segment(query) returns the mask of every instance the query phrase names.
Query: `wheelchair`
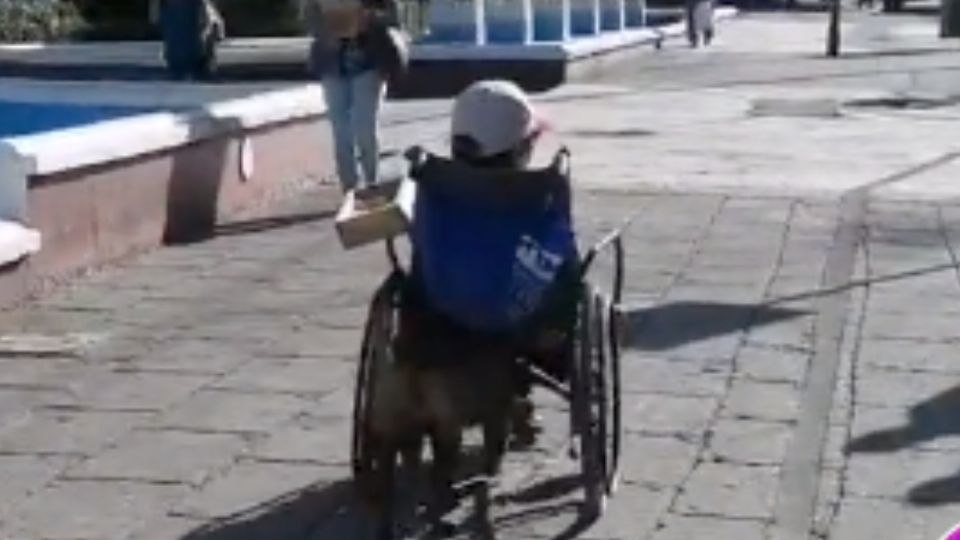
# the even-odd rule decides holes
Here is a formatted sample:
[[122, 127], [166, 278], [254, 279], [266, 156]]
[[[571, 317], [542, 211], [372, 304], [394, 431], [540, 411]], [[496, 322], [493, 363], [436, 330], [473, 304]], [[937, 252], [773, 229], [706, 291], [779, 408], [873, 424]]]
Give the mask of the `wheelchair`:
[[[351, 451], [352, 470], [355, 482], [363, 482], [378, 467], [370, 427], [379, 372], [396, 360], [395, 342], [411, 282], [437, 282], [439, 294], [422, 294], [425, 301], [458, 319], [483, 325], [484, 313], [474, 305], [499, 295], [508, 306], [521, 306], [520, 315], [505, 320], [495, 339], [509, 340], [529, 332], [531, 321], [553, 316], [541, 309], [546, 294], [520, 294], [503, 285], [524, 261], [540, 270], [561, 263], [540, 247], [571, 243], [574, 249], [566, 254], [568, 317], [552, 317], [559, 322], [564, 369], [550, 369], [517, 353], [516, 364], [536, 386], [558, 395], [569, 404], [569, 456], [579, 462], [579, 479], [584, 493], [584, 510], [593, 518], [600, 517], [607, 499], [615, 492], [622, 440], [620, 305], [624, 280], [624, 245], [621, 234], [628, 222], [614, 229], [581, 252], [573, 232], [570, 153], [562, 148], [549, 166], [536, 170], [505, 171], [476, 168], [414, 148], [405, 153], [410, 166], [408, 178], [415, 183], [417, 192], [414, 215], [408, 234], [411, 246], [409, 264], [402, 262], [394, 239], [386, 240], [386, 250], [392, 269], [372, 296], [364, 329], [355, 386]], [[612, 286], [603, 292], [588, 280], [597, 257], [602, 254], [612, 256]], [[450, 300], [456, 282], [464, 280], [484, 278], [489, 284]]]

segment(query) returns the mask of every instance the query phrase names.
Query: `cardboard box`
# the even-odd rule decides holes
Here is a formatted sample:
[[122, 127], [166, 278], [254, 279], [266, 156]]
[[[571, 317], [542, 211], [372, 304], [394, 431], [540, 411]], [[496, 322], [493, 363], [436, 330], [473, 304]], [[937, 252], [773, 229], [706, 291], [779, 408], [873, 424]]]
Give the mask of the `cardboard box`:
[[359, 191], [353, 190], [347, 193], [335, 219], [335, 226], [342, 245], [346, 249], [351, 249], [375, 242], [389, 239], [406, 233], [412, 220], [416, 195], [416, 185], [412, 180], [405, 178], [400, 180], [385, 182]]

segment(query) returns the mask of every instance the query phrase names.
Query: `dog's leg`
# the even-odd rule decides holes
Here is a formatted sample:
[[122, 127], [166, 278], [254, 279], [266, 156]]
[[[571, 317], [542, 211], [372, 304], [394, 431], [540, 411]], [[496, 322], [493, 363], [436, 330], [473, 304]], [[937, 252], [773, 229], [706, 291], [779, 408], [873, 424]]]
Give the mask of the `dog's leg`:
[[402, 465], [401, 496], [402, 508], [400, 514], [400, 519], [404, 533], [415, 531], [417, 522], [418, 512], [421, 501], [420, 477], [422, 461], [423, 436], [419, 432], [408, 437], [400, 447], [400, 454]]
[[500, 473], [503, 457], [506, 451], [509, 426], [509, 411], [507, 409], [496, 412], [483, 423], [484, 479], [477, 484], [474, 494], [475, 506], [475, 516], [477, 523], [479, 537], [486, 540], [491, 540], [495, 537], [490, 513], [491, 495], [492, 487]]
[[378, 499], [376, 507], [376, 540], [393, 540], [395, 531], [395, 492], [394, 487], [397, 452], [395, 444], [385, 444], [377, 449], [375, 466], [376, 472], [376, 483], [375, 490], [378, 495]]
[[434, 430], [431, 434], [431, 444], [433, 456], [433, 465], [431, 472], [432, 495], [430, 504], [429, 517], [432, 529], [435, 536], [443, 537], [452, 535], [455, 531], [455, 527], [451, 524], [444, 521], [443, 516], [457, 506], [457, 497], [453, 487], [453, 482], [459, 459], [459, 455], [462, 442], [462, 435], [459, 425], [454, 424]]

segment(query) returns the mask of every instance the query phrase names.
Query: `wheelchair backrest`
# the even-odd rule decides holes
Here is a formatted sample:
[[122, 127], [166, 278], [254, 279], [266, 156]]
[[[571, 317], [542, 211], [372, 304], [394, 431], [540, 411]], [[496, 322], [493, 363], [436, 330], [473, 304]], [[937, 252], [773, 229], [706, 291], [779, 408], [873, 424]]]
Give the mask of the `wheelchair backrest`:
[[411, 176], [418, 186], [411, 235], [413, 247], [413, 276], [423, 290], [430, 305], [468, 328], [486, 331], [502, 331], [516, 328], [536, 312], [545, 292], [554, 281], [561, 267], [577, 259], [576, 244], [572, 225], [570, 180], [566, 172], [566, 154], [562, 154], [548, 168], [525, 171], [480, 169], [448, 159], [426, 155], [412, 161]]

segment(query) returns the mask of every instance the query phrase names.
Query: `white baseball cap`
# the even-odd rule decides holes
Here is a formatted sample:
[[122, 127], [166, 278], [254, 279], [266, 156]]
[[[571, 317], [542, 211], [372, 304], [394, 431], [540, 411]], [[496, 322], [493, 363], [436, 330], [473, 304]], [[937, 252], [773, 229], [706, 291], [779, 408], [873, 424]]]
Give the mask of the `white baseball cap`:
[[525, 92], [513, 82], [504, 80], [487, 80], [474, 83], [464, 90], [456, 99], [453, 110], [451, 133], [452, 137], [469, 136], [479, 145], [479, 157], [489, 157], [508, 151], [543, 130], [544, 124], [536, 112]]

